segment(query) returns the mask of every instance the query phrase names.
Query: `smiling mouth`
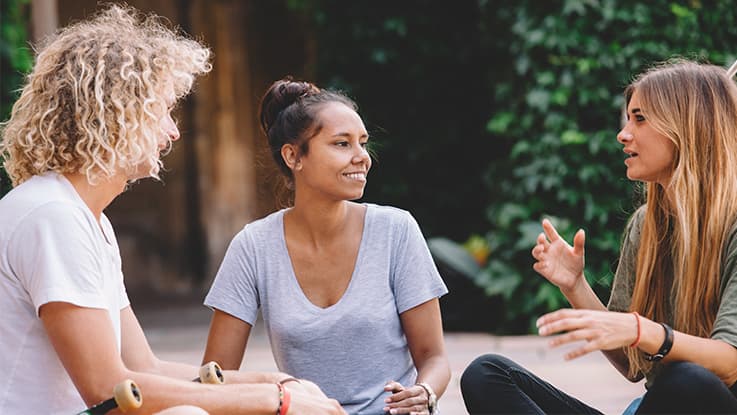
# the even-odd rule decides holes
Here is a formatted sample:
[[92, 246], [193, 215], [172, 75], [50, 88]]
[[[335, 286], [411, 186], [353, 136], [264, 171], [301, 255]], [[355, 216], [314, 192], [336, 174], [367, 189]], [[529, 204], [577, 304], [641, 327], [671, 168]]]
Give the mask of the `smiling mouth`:
[[361, 172], [359, 173], [345, 173], [344, 176], [350, 179], [354, 180], [365, 181], [366, 179], [366, 173]]

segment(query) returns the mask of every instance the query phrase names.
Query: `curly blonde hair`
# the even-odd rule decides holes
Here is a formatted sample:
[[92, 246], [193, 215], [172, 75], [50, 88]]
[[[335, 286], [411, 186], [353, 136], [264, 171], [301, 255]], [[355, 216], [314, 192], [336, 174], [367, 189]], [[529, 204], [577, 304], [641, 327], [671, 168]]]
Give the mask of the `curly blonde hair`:
[[160, 137], [165, 134], [158, 122], [168, 114], [171, 94], [178, 100], [191, 90], [195, 77], [210, 70], [210, 51], [201, 44], [167, 28], [156, 15], [146, 16], [127, 6], [112, 5], [89, 20], [76, 23], [61, 30], [39, 49], [34, 67], [1, 132], [0, 151], [7, 172], [15, 186], [35, 175], [50, 171], [85, 174], [90, 183], [119, 174], [148, 169], [148, 175], [157, 178], [161, 165], [158, 149]]

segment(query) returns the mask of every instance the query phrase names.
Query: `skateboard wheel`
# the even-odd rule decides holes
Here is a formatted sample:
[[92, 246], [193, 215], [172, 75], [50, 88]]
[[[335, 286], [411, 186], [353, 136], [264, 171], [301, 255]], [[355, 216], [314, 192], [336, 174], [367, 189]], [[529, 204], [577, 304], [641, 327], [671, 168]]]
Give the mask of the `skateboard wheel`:
[[119, 408], [123, 412], [125, 412], [139, 408], [142, 404], [142, 396], [138, 387], [132, 380], [128, 379], [117, 384], [113, 390], [113, 397]]
[[199, 374], [199, 378], [202, 384], [224, 384], [224, 377], [222, 373], [222, 370], [216, 362], [212, 361], [200, 367]]

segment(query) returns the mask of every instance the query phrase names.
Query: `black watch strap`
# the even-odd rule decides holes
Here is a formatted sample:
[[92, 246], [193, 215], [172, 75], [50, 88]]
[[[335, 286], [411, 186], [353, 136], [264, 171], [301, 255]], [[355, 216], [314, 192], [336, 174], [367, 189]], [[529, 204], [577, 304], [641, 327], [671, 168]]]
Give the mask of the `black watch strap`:
[[653, 355], [645, 354], [645, 359], [653, 362], [657, 362], [663, 359], [670, 351], [673, 345], [674, 335], [673, 329], [668, 325], [664, 323], [660, 323], [664, 329], [665, 333], [665, 338], [660, 348], [657, 353]]

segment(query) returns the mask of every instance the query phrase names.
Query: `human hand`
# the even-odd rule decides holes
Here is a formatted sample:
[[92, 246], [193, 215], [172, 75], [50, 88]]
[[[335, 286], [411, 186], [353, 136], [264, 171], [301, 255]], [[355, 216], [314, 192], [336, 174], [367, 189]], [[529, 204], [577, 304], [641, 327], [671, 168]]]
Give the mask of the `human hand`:
[[550, 345], [554, 347], [580, 340], [586, 341], [583, 345], [566, 354], [564, 359], [569, 360], [579, 357], [596, 350], [613, 350], [633, 344], [638, 337], [638, 317], [632, 313], [576, 309], [562, 309], [542, 316], [536, 321], [540, 336], [547, 336], [564, 332], [550, 341]]
[[392, 414], [429, 415], [428, 404], [428, 398], [426, 390], [417, 384], [407, 388], [398, 382], [394, 381], [390, 381], [384, 386], [384, 391], [393, 393], [384, 401], [388, 404], [383, 410]]
[[584, 264], [584, 254], [585, 234], [583, 230], [579, 230], [574, 237], [574, 246], [572, 247], [561, 237], [548, 219], [543, 219], [542, 224], [544, 232], [539, 234], [535, 246], [532, 250], [532, 255], [536, 261], [532, 268], [564, 292], [572, 292], [578, 283], [585, 280], [583, 276]]
[[302, 387], [295, 387], [296, 383], [290, 383], [284, 388], [288, 388], [291, 395], [291, 403], [287, 415], [348, 415], [345, 411], [335, 399], [329, 399], [320, 391], [319, 395]]

